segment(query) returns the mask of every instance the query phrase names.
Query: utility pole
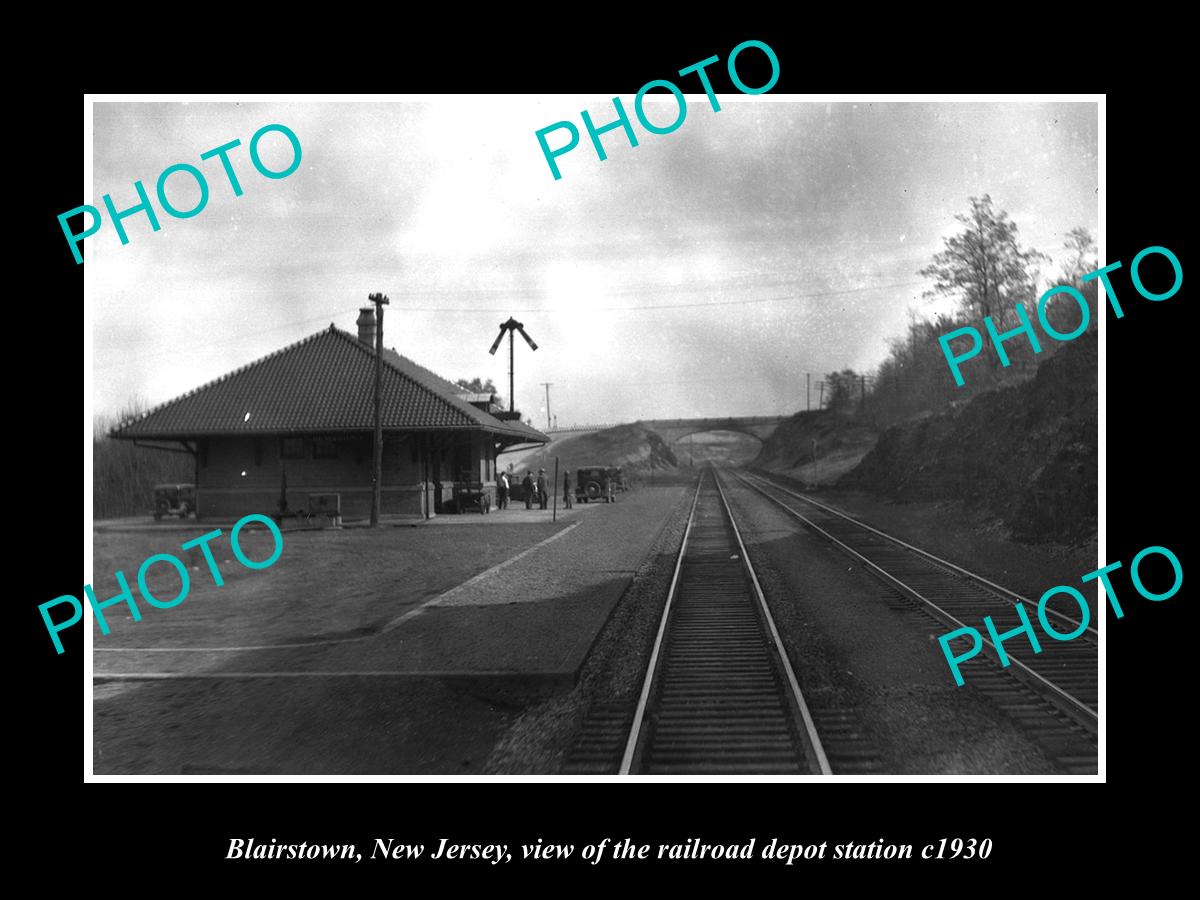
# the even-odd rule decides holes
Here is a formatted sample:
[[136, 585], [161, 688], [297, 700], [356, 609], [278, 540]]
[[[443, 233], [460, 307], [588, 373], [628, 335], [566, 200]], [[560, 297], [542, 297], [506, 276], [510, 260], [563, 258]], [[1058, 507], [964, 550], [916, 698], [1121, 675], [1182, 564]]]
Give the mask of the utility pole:
[[824, 381], [822, 380], [818, 385], [820, 390], [819, 401], [819, 409], [823, 409], [823, 397]]
[[860, 411], [865, 407], [865, 374], [860, 374]]
[[552, 429], [550, 409], [550, 392], [549, 390], [553, 383], [540, 383], [546, 388], [546, 402], [547, 424], [548, 430]]
[[811, 377], [811, 373], [806, 373], [806, 396], [807, 410], [811, 412], [811, 388], [810, 383]]
[[370, 527], [377, 527], [379, 523], [381, 504], [382, 459], [382, 445], [383, 441], [381, 411], [382, 352], [383, 348], [383, 306], [389, 305], [389, 299], [381, 293], [369, 294], [369, 300], [376, 306], [376, 334], [374, 396], [374, 431], [372, 476], [373, 488], [370, 518]]

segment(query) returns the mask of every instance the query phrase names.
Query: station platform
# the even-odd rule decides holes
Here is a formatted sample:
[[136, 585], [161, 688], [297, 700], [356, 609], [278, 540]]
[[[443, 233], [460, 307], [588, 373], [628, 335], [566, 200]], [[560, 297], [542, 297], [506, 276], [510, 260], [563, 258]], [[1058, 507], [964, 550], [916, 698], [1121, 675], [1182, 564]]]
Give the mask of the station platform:
[[[541, 521], [543, 528], [505, 527], [497, 516], [441, 516], [442, 526], [296, 534], [289, 566], [266, 572], [239, 572], [220, 558], [228, 583], [203, 591], [175, 609], [149, 611], [140, 623], [113, 616], [113, 634], [94, 637], [94, 764], [97, 773], [255, 774], [415, 772], [449, 774], [484, 772], [493, 747], [529, 703], [572, 687], [612, 611], [674, 512], [683, 510], [686, 486], [629, 491], [614, 504], [586, 504], [551, 525], [548, 511], [507, 510], [509, 521]], [[97, 531], [97, 556], [106, 572], [151, 544], [134, 534]], [[447, 564], [463, 547], [487, 567], [459, 566], [469, 577], [446, 579]]]
[[[530, 548], [403, 614], [383, 629], [370, 649], [386, 654], [405, 673], [467, 678], [520, 677], [528, 687], [554, 687], [573, 684], [590, 648], [685, 491], [682, 486], [626, 493], [614, 504], [583, 504], [559, 512], [559, 522], [568, 526]], [[430, 520], [451, 527], [465, 518], [477, 525], [481, 519], [549, 521], [550, 511], [526, 511], [523, 506], [486, 516], [445, 516]], [[366, 648], [344, 647], [340, 652], [361, 654]]]
[[[617, 505], [601, 503], [575, 504], [569, 509], [563, 506], [561, 500], [556, 511], [551, 507], [543, 510], [536, 506], [527, 510], [523, 503], [513, 504], [503, 510], [493, 507], [489, 513], [485, 515], [475, 511], [460, 513], [447, 513], [439, 514], [428, 519], [420, 519], [407, 522], [395, 522], [396, 526], [406, 524], [424, 526], [478, 525], [482, 523], [511, 524], [546, 523], [554, 521], [570, 521], [589, 511], [606, 506]], [[632, 495], [620, 494], [617, 503], [620, 499]]]
[[[424, 521], [418, 532], [429, 537], [445, 529], [446, 540], [421, 540], [419, 551], [405, 550], [412, 529], [381, 528], [371, 532], [313, 532], [289, 537], [295, 570], [282, 570], [268, 578], [231, 567], [230, 559], [219, 559], [228, 580], [224, 587], [205, 586], [196, 574], [197, 596], [181, 607], [138, 623], [126, 622], [110, 637], [96, 636], [96, 683], [133, 683], [140, 680], [362, 677], [427, 677], [443, 679], [522, 678], [527, 687], [552, 687], [572, 683], [604, 623], [687, 489], [681, 487], [626, 492], [613, 504], [582, 504], [558, 513], [521, 507], [484, 515], [443, 515]], [[442, 576], [449, 547], [471, 547], [488, 565], [457, 583]], [[513, 538], [527, 526], [542, 525], [526, 539]], [[97, 537], [124, 532], [97, 528]]]

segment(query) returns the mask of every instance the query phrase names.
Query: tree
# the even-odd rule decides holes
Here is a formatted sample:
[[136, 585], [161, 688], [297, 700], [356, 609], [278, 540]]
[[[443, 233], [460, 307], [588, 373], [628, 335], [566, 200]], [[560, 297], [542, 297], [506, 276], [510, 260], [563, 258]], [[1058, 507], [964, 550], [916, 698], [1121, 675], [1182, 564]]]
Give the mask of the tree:
[[966, 325], [978, 326], [978, 322], [939, 313], [930, 320], [914, 314], [910, 317], [907, 334], [888, 340], [889, 354], [879, 367], [866, 401], [876, 424], [889, 424], [924, 412], [941, 410], [954, 401], [963, 399], [965, 392], [973, 393], [980, 382], [968, 382], [967, 388], [959, 389], [949, 377], [946, 360], [937, 341], [938, 337]]
[[[1102, 311], [1097, 308], [1098, 292], [1098, 279], [1083, 282], [1083, 276], [1099, 268], [1096, 243], [1089, 232], [1080, 226], [1069, 231], [1063, 246], [1067, 254], [1062, 272], [1055, 280], [1055, 284], [1071, 286], [1080, 291], [1088, 305], [1088, 331], [1096, 330]], [[1081, 313], [1076, 302], [1064, 297], [1057, 297], [1046, 303], [1045, 314], [1048, 322], [1055, 331], [1063, 334], [1072, 333], [1079, 325]]]
[[146, 446], [135, 446], [133, 441], [109, 438], [109, 431], [122, 423], [139, 418], [149, 410], [149, 405], [139, 398], [134, 398], [115, 416], [97, 416], [93, 423], [93, 514], [96, 520], [121, 516], [148, 515], [154, 504], [153, 486], [158, 483], [193, 483], [195, 473], [193, 457], [185, 453], [177, 453]]
[[481, 394], [495, 394], [497, 389], [490, 377], [485, 381], [476, 376], [469, 380], [460, 378], [454, 382], [465, 391]]
[[1004, 211], [996, 211], [988, 194], [980, 198], [970, 197], [970, 213], [956, 215], [955, 219], [967, 227], [960, 234], [944, 239], [944, 250], [934, 255], [932, 264], [918, 273], [934, 280], [935, 286], [924, 294], [927, 298], [945, 295], [959, 298], [963, 313], [976, 322], [990, 315], [999, 328], [1012, 318], [1012, 308], [1027, 301], [1037, 293], [1038, 263], [1050, 260], [1038, 251], [1021, 249], [1017, 241], [1017, 227]]
[[826, 387], [828, 392], [828, 399], [825, 405], [828, 410], [848, 410], [853, 408], [857, 394], [860, 376], [850, 369], [846, 369], [840, 372], [833, 372], [825, 376]]
[[1081, 277], [1099, 268], [1096, 242], [1088, 231], [1081, 227], [1076, 227], [1068, 233], [1064, 248], [1067, 252], [1067, 262], [1063, 272], [1064, 282], [1078, 286], [1083, 284]]

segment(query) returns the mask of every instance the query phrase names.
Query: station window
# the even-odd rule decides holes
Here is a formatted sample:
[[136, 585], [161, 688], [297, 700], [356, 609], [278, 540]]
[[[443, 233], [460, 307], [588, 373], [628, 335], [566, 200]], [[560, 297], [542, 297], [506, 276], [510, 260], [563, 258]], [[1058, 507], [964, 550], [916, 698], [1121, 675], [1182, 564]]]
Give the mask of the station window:
[[280, 454], [280, 459], [304, 459], [304, 442], [303, 438], [295, 437], [285, 437], [281, 439]]
[[317, 459], [333, 459], [338, 457], [338, 448], [335, 440], [331, 438], [315, 438], [313, 441], [313, 456]]

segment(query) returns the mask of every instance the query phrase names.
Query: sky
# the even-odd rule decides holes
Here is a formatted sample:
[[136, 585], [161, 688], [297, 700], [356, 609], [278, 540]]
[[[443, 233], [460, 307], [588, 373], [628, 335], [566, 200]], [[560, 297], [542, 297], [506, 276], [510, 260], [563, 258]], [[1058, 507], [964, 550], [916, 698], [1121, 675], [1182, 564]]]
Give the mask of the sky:
[[[122, 246], [107, 216], [99, 233], [85, 240], [85, 298], [93, 320], [93, 413], [112, 417], [133, 401], [162, 403], [331, 325], [354, 333], [357, 311], [374, 291], [388, 294], [384, 343], [447, 378], [489, 377], [508, 396], [507, 351], [487, 354], [501, 322], [514, 315], [538, 344], [536, 353], [517, 339], [515, 389], [518, 410], [545, 426], [545, 381], [559, 426], [680, 417], [790, 414], [805, 406], [805, 373], [873, 369], [886, 355], [888, 339], [903, 334], [912, 308], [925, 315], [950, 309], [950, 301], [921, 298], [930, 285], [917, 273], [960, 227], [953, 217], [985, 192], [1017, 223], [1021, 244], [1051, 255], [1043, 280], [1062, 267], [1064, 235], [1078, 225], [1097, 235], [1097, 112], [1095, 103], [801, 103], [778, 97], [720, 95], [717, 113], [703, 94], [688, 95], [684, 123], [670, 135], [651, 135], [633, 117], [633, 97], [622, 97], [640, 144], [632, 148], [620, 128], [601, 136], [609, 158], [599, 161], [580, 118], [586, 108], [598, 126], [616, 117], [610, 97], [545, 96], [427, 97], [420, 101], [219, 103], [97, 102], [93, 107], [93, 192], [87, 202], [102, 209], [106, 192], [119, 211], [137, 203], [133, 181], [142, 180], [160, 219], [157, 233], [140, 212], [124, 220], [130, 243]], [[206, 207], [190, 219], [171, 218], [153, 193], [160, 172], [178, 162], [202, 170], [210, 190]], [[247, 152], [252, 134], [272, 122], [290, 127], [303, 147], [299, 169], [284, 179], [258, 174]], [[557, 158], [563, 178], [554, 180], [534, 133], [561, 120], [572, 120], [582, 135], [577, 148]], [[286, 138], [269, 132], [258, 147], [266, 167], [282, 171], [293, 157]], [[199, 154], [236, 139], [242, 143], [229, 154], [244, 193], [235, 197], [218, 159], [201, 161]], [[179, 210], [194, 207], [200, 190], [186, 173], [168, 179], [167, 197]], [[645, 103], [650, 120], [664, 126], [678, 113], [672, 97]], [[552, 148], [568, 139], [562, 129], [548, 136]]]

